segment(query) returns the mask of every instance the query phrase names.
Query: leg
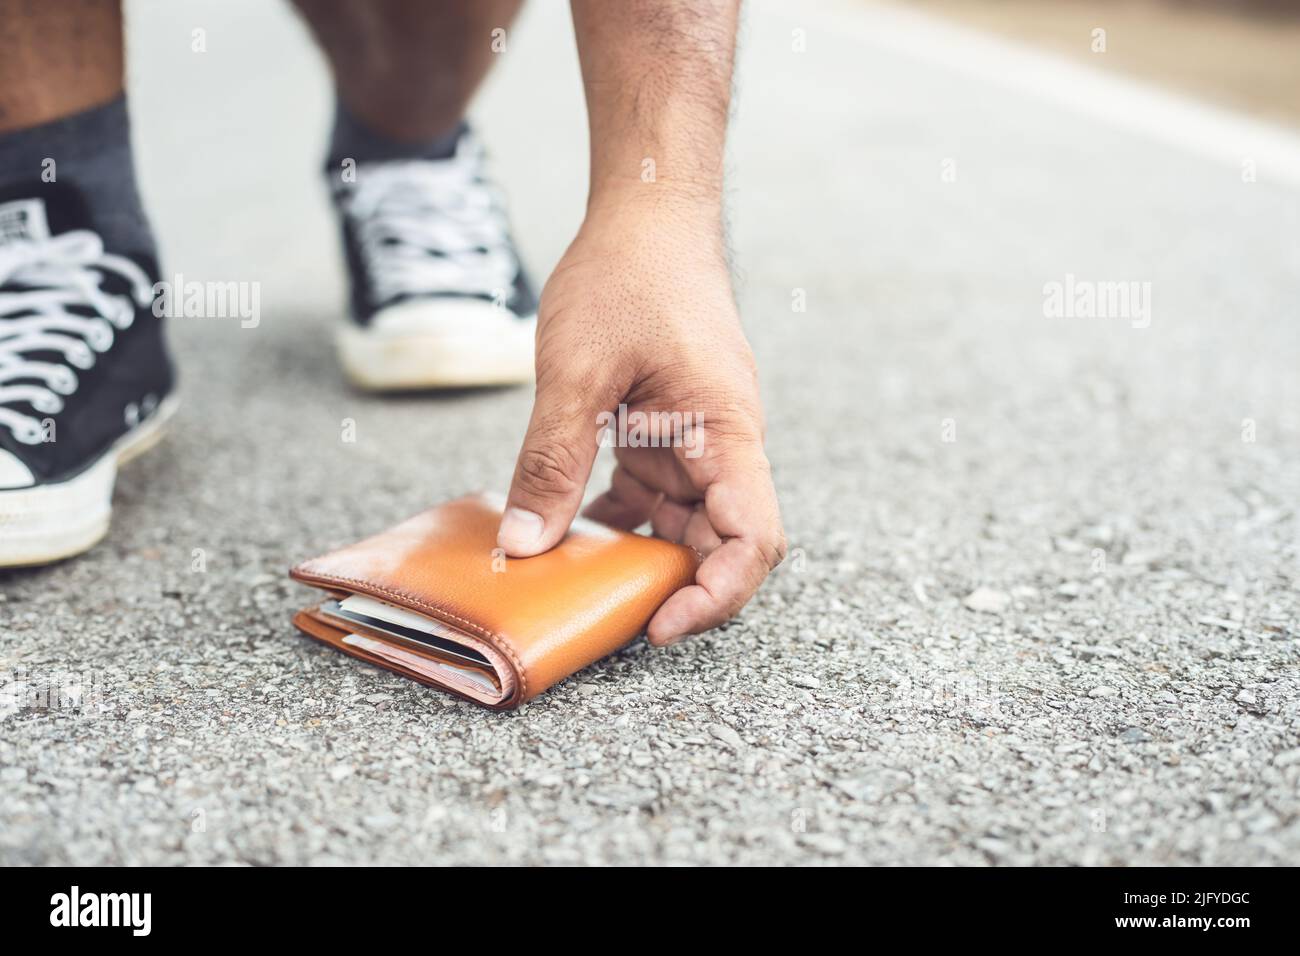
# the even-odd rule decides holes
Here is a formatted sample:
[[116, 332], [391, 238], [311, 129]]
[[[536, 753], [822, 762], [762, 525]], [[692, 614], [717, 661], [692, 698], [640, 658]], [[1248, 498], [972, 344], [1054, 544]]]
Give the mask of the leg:
[[352, 289], [351, 317], [339, 333], [339, 353], [346, 373], [358, 386], [379, 390], [459, 387], [523, 382], [532, 377], [536, 298], [515, 249], [499, 191], [491, 183], [483, 153], [464, 118], [471, 99], [494, 61], [494, 32], [511, 24], [522, 0], [293, 0], [313, 30], [332, 67], [338, 104], [326, 170], [341, 218]]
[[470, 100], [493, 63], [492, 30], [510, 26], [523, 0], [369, 0], [363, 3], [344, 0], [294, 0], [330, 62], [341, 104], [361, 123], [378, 133], [398, 141], [424, 141], [453, 129], [462, 120]]
[[0, 0], [0, 143], [0, 193], [47, 194], [59, 183], [78, 191], [107, 247], [152, 256], [153, 242], [136, 189], [123, 80], [123, 37], [121, 0], [71, 0], [62, 4], [37, 0]]
[[78, 0], [66, 3], [51, 3], [38, 0], [0, 0], [0, 95], [0, 134], [41, 124], [109, 103], [121, 95], [123, 88], [122, 26], [120, 0]]
[[44, 563], [87, 550], [107, 531], [117, 466], [153, 442], [172, 407], [172, 373], [159, 317], [153, 313], [154, 243], [136, 189], [123, 80], [122, 29], [119, 0], [70, 0], [64, 4], [31, 0], [0, 0], [0, 515], [0, 567]]

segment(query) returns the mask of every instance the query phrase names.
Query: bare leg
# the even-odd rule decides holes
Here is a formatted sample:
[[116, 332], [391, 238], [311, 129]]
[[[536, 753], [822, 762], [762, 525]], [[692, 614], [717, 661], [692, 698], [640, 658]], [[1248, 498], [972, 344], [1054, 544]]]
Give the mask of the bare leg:
[[0, 133], [32, 127], [111, 102], [123, 92], [122, 26], [120, 0], [73, 0], [56, 3], [45, 0], [0, 0], [0, 89]]
[[400, 141], [420, 141], [447, 131], [462, 119], [470, 101], [494, 61], [493, 30], [510, 26], [523, 0], [318, 0], [293, 0], [313, 31], [332, 68], [339, 97], [349, 112], [375, 131]]

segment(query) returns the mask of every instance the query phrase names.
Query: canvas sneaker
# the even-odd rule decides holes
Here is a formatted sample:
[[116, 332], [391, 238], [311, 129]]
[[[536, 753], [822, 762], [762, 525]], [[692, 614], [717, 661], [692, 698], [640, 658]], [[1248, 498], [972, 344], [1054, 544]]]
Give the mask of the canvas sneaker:
[[450, 158], [439, 160], [402, 160], [358, 164], [353, 182], [335, 181], [333, 194], [340, 214], [352, 290], [351, 319], [339, 332], [338, 349], [343, 368], [353, 384], [376, 391], [508, 384], [532, 379], [537, 300], [514, 245], [500, 190], [486, 177], [484, 150], [467, 128]]
[[86, 551], [102, 537], [109, 526], [112, 494], [118, 466], [152, 444], [174, 408], [172, 365], [165, 346], [161, 319], [153, 314], [155, 263], [151, 256], [106, 250], [79, 193], [69, 184], [47, 184], [38, 197], [0, 195], [0, 566], [41, 564]]

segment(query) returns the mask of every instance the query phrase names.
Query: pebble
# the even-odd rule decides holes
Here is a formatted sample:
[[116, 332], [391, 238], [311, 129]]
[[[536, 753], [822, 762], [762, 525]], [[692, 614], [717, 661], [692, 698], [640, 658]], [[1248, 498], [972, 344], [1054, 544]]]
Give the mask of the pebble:
[[1121, 651], [1117, 648], [1105, 645], [1084, 645], [1077, 648], [1075, 652], [1080, 658], [1089, 659], [1100, 657], [1116, 658], [1121, 656]]
[[585, 795], [586, 801], [592, 805], [627, 810], [652, 805], [658, 796], [657, 792], [651, 789], [627, 786], [588, 791]]
[[891, 769], [877, 769], [855, 777], [837, 781], [835, 785], [843, 792], [855, 799], [867, 803], [877, 803], [887, 797], [908, 789], [912, 781], [911, 775], [903, 771]]
[[1125, 553], [1121, 563], [1123, 565], [1132, 567], [1154, 565], [1163, 557], [1163, 552], [1152, 550], [1136, 550]]
[[1003, 858], [1014, 852], [1014, 845], [1001, 839], [985, 837], [975, 840], [975, 847], [997, 860]]
[[1242, 626], [1241, 622], [1212, 616], [1203, 616], [1198, 619], [1198, 623], [1221, 628], [1227, 630], [1240, 630]]
[[1001, 614], [1011, 604], [1011, 596], [1005, 592], [985, 587], [979, 587], [964, 598], [963, 603], [968, 609], [982, 613]]
[[841, 856], [848, 850], [848, 845], [843, 839], [832, 834], [814, 833], [804, 833], [799, 835], [798, 842], [802, 845], [829, 856]]
[[1118, 690], [1110, 686], [1103, 685], [1092, 688], [1088, 693], [1088, 697], [1098, 699], [1112, 698], [1118, 696]]
[[725, 724], [716, 723], [709, 726], [709, 731], [711, 735], [735, 751], [740, 751], [744, 746], [743, 741], [739, 734], [733, 729]]

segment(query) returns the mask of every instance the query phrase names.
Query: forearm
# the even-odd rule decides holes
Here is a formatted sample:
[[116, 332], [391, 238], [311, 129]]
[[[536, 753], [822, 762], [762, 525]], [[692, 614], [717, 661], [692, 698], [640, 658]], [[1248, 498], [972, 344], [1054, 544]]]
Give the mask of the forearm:
[[588, 108], [591, 145], [591, 182], [588, 209], [633, 198], [686, 200], [719, 220], [725, 137], [730, 101], [739, 0], [571, 0]]

